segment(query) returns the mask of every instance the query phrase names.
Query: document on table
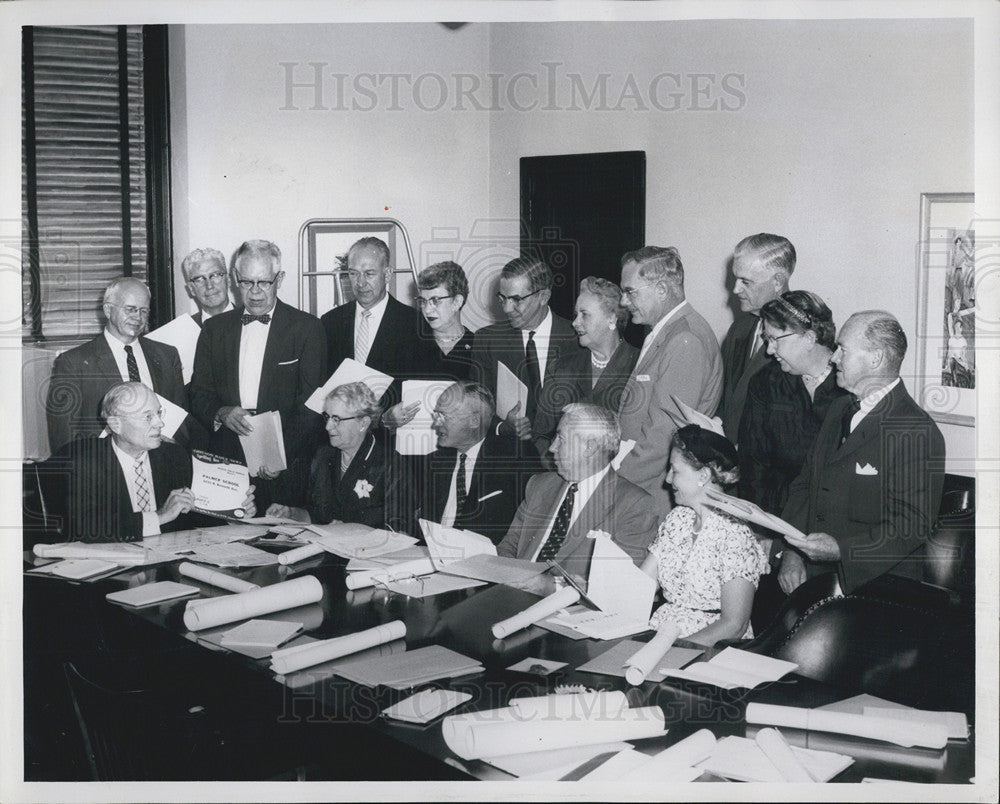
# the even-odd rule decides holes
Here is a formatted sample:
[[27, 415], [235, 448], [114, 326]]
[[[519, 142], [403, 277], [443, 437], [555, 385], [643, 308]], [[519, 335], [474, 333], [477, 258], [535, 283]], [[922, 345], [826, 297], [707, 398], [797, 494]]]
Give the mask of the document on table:
[[[627, 661], [644, 645], [638, 641], [625, 639], [578, 668], [578, 672], [583, 672], [620, 677], [625, 677]], [[701, 655], [704, 651], [700, 649], [692, 649], [674, 646], [669, 649], [654, 669], [646, 678], [657, 683], [665, 678], [666, 674], [662, 668], [679, 668]]]
[[404, 549], [383, 555], [351, 558], [346, 567], [347, 572], [369, 571], [389, 568], [397, 564], [430, 557], [425, 545], [415, 545]]
[[797, 664], [733, 648], [727, 647], [709, 661], [695, 663], [682, 670], [662, 667], [667, 677], [709, 683], [724, 689], [745, 688], [752, 688], [764, 683], [776, 681], [788, 673], [797, 669]]
[[34, 554], [41, 558], [97, 559], [128, 567], [143, 566], [171, 561], [175, 556], [164, 552], [150, 549], [141, 543], [126, 543], [118, 542], [96, 543], [70, 542], [51, 544], [36, 544], [33, 549]]
[[192, 476], [191, 491], [195, 498], [196, 510], [211, 515], [221, 515], [243, 519], [245, 512], [242, 506], [249, 492], [250, 479], [247, 467], [223, 457], [198, 450], [191, 450]]
[[[780, 771], [768, 758], [755, 740], [737, 736], [727, 736], [718, 741], [710, 757], [697, 766], [703, 770], [718, 776], [736, 781], [759, 782], [784, 782], [785, 778]], [[791, 746], [791, 753], [817, 782], [826, 782], [851, 765], [854, 761], [851, 757], [835, 753]]]
[[363, 382], [371, 389], [377, 400], [382, 397], [391, 384], [394, 378], [367, 366], [351, 358], [346, 358], [323, 385], [315, 390], [306, 401], [305, 406], [317, 413], [322, 413], [325, 399], [328, 394], [337, 387], [344, 384], [356, 382]]
[[[658, 582], [634, 564], [632, 559], [603, 531], [592, 531], [594, 544], [588, 577], [587, 597], [604, 612], [618, 614], [625, 621], [647, 624], [649, 619]], [[633, 630], [627, 633], [637, 633]]]
[[646, 619], [636, 620], [615, 612], [596, 611], [583, 607], [553, 615], [539, 622], [540, 626], [554, 630], [552, 626], [565, 628], [578, 633], [585, 637], [602, 640], [616, 639], [626, 636], [644, 632], [651, 629]]
[[481, 672], [484, 668], [479, 661], [438, 645], [431, 645], [394, 656], [382, 657], [362, 662], [353, 662], [335, 665], [335, 672], [344, 678], [368, 686], [384, 685], [396, 689], [406, 689], [440, 679], [451, 678]]
[[438, 381], [407, 380], [402, 382], [401, 402], [405, 407], [418, 402], [420, 407], [413, 419], [396, 429], [396, 451], [403, 455], [425, 455], [431, 453], [436, 447], [436, 434], [432, 428], [433, 420], [433, 411], [442, 392], [451, 385], [452, 381]]
[[191, 551], [193, 559], [220, 567], [239, 567], [266, 566], [279, 563], [276, 555], [245, 544], [236, 542], [220, 544], [198, 546]]
[[471, 588], [485, 585], [485, 581], [439, 573], [411, 578], [389, 581], [383, 585], [391, 592], [413, 598], [423, 598], [467, 588]]
[[244, 541], [267, 534], [267, 528], [248, 524], [228, 524], [213, 527], [199, 528], [160, 534], [147, 537], [138, 544], [154, 551], [169, 555], [178, 555], [189, 553], [196, 547], [240, 541]]
[[277, 472], [287, 468], [280, 414], [274, 410], [244, 418], [254, 428], [250, 434], [238, 436], [246, 458], [249, 474], [254, 477], [258, 477], [262, 467], [271, 472]]
[[546, 565], [521, 559], [479, 554], [467, 559], [447, 563], [439, 568], [442, 573], [517, 587], [525, 584], [547, 570]]
[[188, 384], [192, 378], [197, 342], [201, 333], [201, 329], [190, 314], [182, 314], [160, 327], [146, 334], [147, 338], [173, 346], [177, 349], [180, 359], [184, 384]]
[[427, 545], [430, 556], [436, 568], [443, 569], [447, 564], [479, 555], [496, 556], [496, 547], [487, 537], [471, 531], [443, 526], [438, 523], [424, 519], [417, 519]]
[[516, 405], [520, 404], [520, 416], [526, 416], [528, 388], [503, 362], [497, 361], [497, 382], [496, 409], [498, 416], [504, 419]]
[[326, 551], [347, 559], [379, 556], [396, 552], [414, 545], [417, 540], [407, 535], [381, 529], [377, 529], [358, 523], [333, 523], [326, 525], [311, 523], [303, 523], [303, 531], [301, 538], [321, 547]]

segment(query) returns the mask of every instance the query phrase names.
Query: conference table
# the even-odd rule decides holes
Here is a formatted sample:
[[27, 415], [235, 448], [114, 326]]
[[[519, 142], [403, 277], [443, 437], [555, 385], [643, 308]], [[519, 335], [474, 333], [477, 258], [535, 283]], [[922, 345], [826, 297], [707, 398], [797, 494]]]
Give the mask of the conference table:
[[[664, 712], [667, 734], [634, 742], [635, 750], [652, 755], [705, 727], [721, 738], [728, 736], [753, 737], [758, 727], [746, 723], [746, 706], [751, 702], [817, 707], [854, 696], [860, 691], [839, 688], [794, 674], [753, 689], [726, 690], [708, 684], [670, 678], [633, 687], [621, 677], [583, 672], [576, 669], [613, 647], [618, 640], [572, 639], [534, 625], [499, 641], [492, 636], [491, 625], [528, 607], [540, 598], [531, 592], [495, 583], [422, 598], [371, 588], [350, 591], [345, 584], [345, 560], [328, 553], [291, 565], [273, 565], [225, 572], [263, 586], [308, 575], [315, 577], [324, 589], [321, 601], [264, 617], [303, 623], [308, 636], [325, 640], [398, 620], [406, 624], [405, 642], [370, 649], [369, 655], [439, 645], [482, 662], [483, 672], [424, 685], [468, 693], [472, 698], [449, 714], [501, 708], [515, 697], [544, 695], [565, 687], [624, 691], [630, 707], [657, 706]], [[179, 574], [179, 560], [125, 570], [95, 581], [78, 583], [26, 573], [24, 595], [26, 623], [34, 610], [59, 591], [61, 611], [89, 607], [117, 618], [135, 618], [168, 640], [182, 640], [214, 655], [235, 678], [250, 676], [284, 686], [284, 715], [288, 721], [345, 723], [361, 737], [378, 739], [386, 751], [366, 772], [373, 781], [381, 778], [379, 767], [392, 762], [393, 746], [419, 757], [429, 779], [511, 780], [515, 777], [484, 761], [461, 759], [445, 745], [440, 718], [422, 726], [381, 717], [382, 710], [417, 691], [362, 686], [337, 675], [330, 662], [281, 677], [271, 671], [268, 658], [256, 659], [221, 648], [212, 636], [237, 624], [192, 633], [184, 626], [185, 599], [130, 610], [104, 600], [105, 594], [156, 581], [178, 581], [200, 588], [202, 598], [229, 593]], [[905, 782], [967, 784], [974, 775], [974, 729], [967, 740], [950, 740], [944, 749], [901, 748], [885, 742], [783, 728], [782, 732], [790, 744], [852, 756], [854, 762], [830, 781], [855, 783], [867, 778]], [[549, 676], [508, 669], [528, 658], [565, 664]], [[26, 572], [46, 563], [25, 553]], [[253, 542], [275, 553], [282, 550], [263, 539]], [[706, 772], [699, 782], [723, 781]], [[631, 638], [646, 642], [651, 631]]]

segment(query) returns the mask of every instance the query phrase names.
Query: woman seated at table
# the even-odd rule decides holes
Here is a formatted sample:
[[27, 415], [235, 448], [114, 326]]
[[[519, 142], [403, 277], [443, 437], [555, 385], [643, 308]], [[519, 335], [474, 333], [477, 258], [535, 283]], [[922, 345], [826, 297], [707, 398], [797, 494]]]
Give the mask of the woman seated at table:
[[666, 602], [653, 613], [650, 624], [654, 628], [667, 621], [675, 623], [684, 639], [710, 646], [723, 639], [751, 637], [750, 614], [755, 589], [760, 575], [767, 570], [766, 556], [747, 525], [705, 505], [708, 490], [728, 491], [737, 480], [736, 450], [726, 437], [694, 425], [688, 425], [676, 431], [672, 442], [667, 477], [676, 505], [665, 518], [642, 566], [643, 570], [658, 581]]
[[[437, 348], [432, 350], [438, 360], [427, 368], [425, 379], [447, 379], [456, 381], [475, 380], [475, 365], [471, 357], [475, 333], [463, 326], [461, 313], [469, 294], [468, 280], [461, 266], [451, 260], [430, 265], [419, 273], [417, 279], [418, 296], [416, 300], [424, 320], [414, 337], [433, 338]], [[388, 410], [382, 420], [391, 429], [410, 422], [419, 410], [419, 402], [404, 407], [401, 402]]]
[[325, 399], [323, 416], [330, 444], [319, 446], [310, 465], [307, 495], [308, 507], [304, 509], [274, 503], [267, 510], [267, 515], [323, 524], [334, 522], [355, 522], [378, 528], [384, 527], [387, 487], [391, 482], [389, 456], [382, 442], [372, 430], [380, 415], [380, 408], [371, 389], [361, 381], [337, 386]]
[[627, 319], [627, 312], [620, 306], [621, 290], [613, 282], [597, 277], [585, 277], [580, 285], [572, 324], [584, 349], [557, 359], [540, 395], [534, 426], [534, 442], [544, 457], [554, 437], [564, 406], [576, 402], [590, 402], [616, 412], [627, 381], [635, 365], [640, 351], [623, 340], [622, 329]]

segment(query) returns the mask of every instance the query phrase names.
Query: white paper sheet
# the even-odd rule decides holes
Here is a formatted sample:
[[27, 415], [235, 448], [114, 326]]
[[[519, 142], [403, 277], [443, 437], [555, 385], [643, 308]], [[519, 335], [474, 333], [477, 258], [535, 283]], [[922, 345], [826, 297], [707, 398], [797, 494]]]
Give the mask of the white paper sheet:
[[[785, 781], [778, 769], [770, 762], [754, 740], [735, 736], [728, 736], [718, 741], [712, 755], [698, 766], [702, 769], [720, 777], [738, 781], [761, 782], [781, 782]], [[792, 746], [792, 752], [813, 778], [821, 782], [828, 781], [853, 763], [852, 757], [834, 753]]]
[[752, 688], [764, 683], [776, 681], [788, 673], [797, 669], [797, 664], [729, 647], [722, 651], [707, 662], [700, 662], [690, 665], [683, 670], [660, 668], [667, 676], [712, 684], [725, 689], [732, 689], [740, 687]]
[[160, 327], [146, 334], [147, 338], [173, 346], [177, 349], [182, 367], [183, 382], [187, 384], [191, 381], [198, 338], [201, 333], [201, 329], [190, 314], [182, 314]]
[[155, 535], [145, 538], [139, 544], [152, 550], [174, 555], [188, 552], [198, 546], [243, 541], [267, 534], [267, 528], [248, 524], [228, 524], [213, 527], [199, 528]]
[[503, 362], [497, 361], [497, 383], [496, 406], [497, 415], [505, 419], [509, 412], [520, 402], [520, 411], [522, 416], [526, 415], [528, 392], [527, 387]]
[[862, 714], [869, 717], [877, 717], [921, 724], [940, 725], [947, 729], [949, 739], [968, 739], [969, 733], [967, 717], [961, 712], [932, 711], [894, 707], [890, 708], [865, 706]]
[[625, 692], [608, 690], [575, 693], [566, 693], [514, 698], [509, 700], [508, 707], [523, 721], [536, 720], [549, 718], [562, 719], [617, 717], [621, 711], [629, 707]]
[[401, 403], [406, 406], [419, 402], [420, 408], [412, 421], [396, 429], [396, 451], [404, 455], [427, 455], [435, 449], [437, 440], [436, 433], [432, 430], [433, 418], [432, 414], [440, 396], [453, 382], [448, 380], [440, 381], [407, 380], [402, 382]]
[[354, 590], [390, 582], [429, 574], [435, 571], [430, 559], [426, 557], [403, 562], [387, 567], [350, 573], [346, 577], [345, 581], [347, 589]]
[[443, 573], [476, 579], [492, 583], [497, 583], [518, 587], [530, 582], [539, 575], [547, 570], [546, 566], [537, 562], [532, 562], [522, 559], [483, 554], [479, 554], [469, 558], [444, 564], [439, 570]]
[[415, 577], [411, 579], [390, 581], [384, 585], [392, 593], [414, 598], [423, 598], [458, 590], [483, 586], [485, 582], [463, 577], [436, 573], [428, 575]]
[[326, 396], [337, 387], [341, 385], [356, 382], [363, 382], [372, 390], [377, 400], [382, 397], [393, 381], [392, 377], [369, 367], [351, 358], [346, 358], [322, 386], [314, 391], [306, 401], [305, 406], [317, 413], [322, 413]]
[[188, 415], [188, 411], [172, 402], [168, 399], [159, 394], [156, 394], [158, 400], [163, 411], [162, 419], [164, 424], [161, 434], [172, 439]]
[[564, 628], [588, 638], [603, 640], [609, 640], [640, 633], [650, 630], [647, 619], [633, 619], [615, 612], [596, 611], [585, 607], [573, 610], [559, 613], [539, 622], [540, 626], [561, 633], [559, 629]]
[[258, 476], [261, 468], [266, 468], [273, 473], [287, 468], [280, 415], [276, 410], [246, 417], [246, 419], [254, 429], [249, 435], [239, 436], [246, 460], [249, 473], [254, 477]]
[[399, 551], [415, 544], [417, 540], [407, 535], [381, 529], [377, 529], [358, 523], [331, 523], [325, 526], [313, 523], [302, 523], [304, 530], [300, 537], [320, 546], [326, 551], [347, 559], [383, 555]]
[[220, 567], [244, 567], [267, 566], [279, 563], [277, 555], [239, 542], [198, 546], [192, 550], [192, 556], [194, 560]]
[[487, 537], [471, 531], [442, 526], [438, 523], [424, 519], [418, 519], [431, 558], [436, 568], [440, 569], [449, 563], [479, 555], [497, 556], [496, 547]]
[[657, 581], [641, 570], [625, 552], [606, 535], [595, 535], [588, 577], [587, 597], [604, 612], [620, 614], [627, 620], [646, 622], [650, 616], [653, 600], [657, 587]]
[[716, 745], [716, 738], [709, 729], [701, 729], [648, 759], [643, 765], [635, 769], [629, 777], [629, 782], [657, 782], [667, 779], [680, 782], [692, 780], [701, 774], [702, 770], [696, 766], [710, 756]]
[[241, 507], [249, 491], [250, 479], [247, 467], [222, 457], [197, 450], [191, 452], [192, 468], [191, 492], [194, 496], [197, 510], [210, 514], [221, 514], [238, 518], [243, 518], [244, 511]]
[[543, 774], [550, 779], [557, 779], [595, 757], [603, 754], [615, 752], [631, 753], [633, 748], [629, 743], [615, 742], [515, 754], [486, 758], [484, 760], [495, 767], [521, 779], [540, 779]]
[[617, 453], [611, 462], [612, 467], [615, 471], [619, 471], [624, 460], [634, 447], [637, 442], [633, 439], [627, 439], [620, 442], [620, 445]]

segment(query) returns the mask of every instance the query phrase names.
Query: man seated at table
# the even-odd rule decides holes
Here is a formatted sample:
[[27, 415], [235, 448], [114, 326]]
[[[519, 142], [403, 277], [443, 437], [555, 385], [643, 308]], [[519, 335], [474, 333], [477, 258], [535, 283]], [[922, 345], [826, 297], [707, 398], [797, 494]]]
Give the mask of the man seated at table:
[[620, 446], [620, 430], [613, 413], [599, 406], [586, 403], [574, 403], [566, 406], [550, 449], [554, 456], [557, 471], [536, 475], [529, 480], [525, 495], [508, 532], [498, 547], [498, 555], [542, 562], [554, 559], [567, 572], [584, 579], [588, 576], [593, 540], [587, 536], [593, 531], [603, 531], [639, 565], [645, 557], [647, 548], [656, 533], [657, 523], [651, 494], [619, 475], [610, 464]]
[[496, 417], [494, 396], [490, 390], [479, 383], [464, 381], [453, 384], [442, 393], [435, 408], [433, 428], [437, 436], [437, 449], [428, 455], [406, 462], [404, 488], [400, 495], [404, 509], [401, 513], [401, 528], [420, 536], [416, 519], [421, 518], [485, 535], [496, 545], [505, 535], [521, 500], [528, 477], [542, 469], [537, 455], [528, 444], [496, 434], [500, 420]]
[[[111, 435], [105, 438], [94, 437], [71, 442], [53, 460], [65, 467], [68, 484], [66, 528], [67, 539], [94, 542], [135, 541], [165, 531], [181, 530], [201, 524], [200, 517], [188, 516], [195, 500], [190, 488], [192, 477], [192, 460], [184, 448], [162, 437], [163, 422], [160, 402], [149, 388], [138, 382], [126, 382], [113, 386], [104, 397], [101, 411]], [[254, 514], [251, 495], [244, 506], [249, 516]], [[219, 524], [206, 518], [205, 524]]]

